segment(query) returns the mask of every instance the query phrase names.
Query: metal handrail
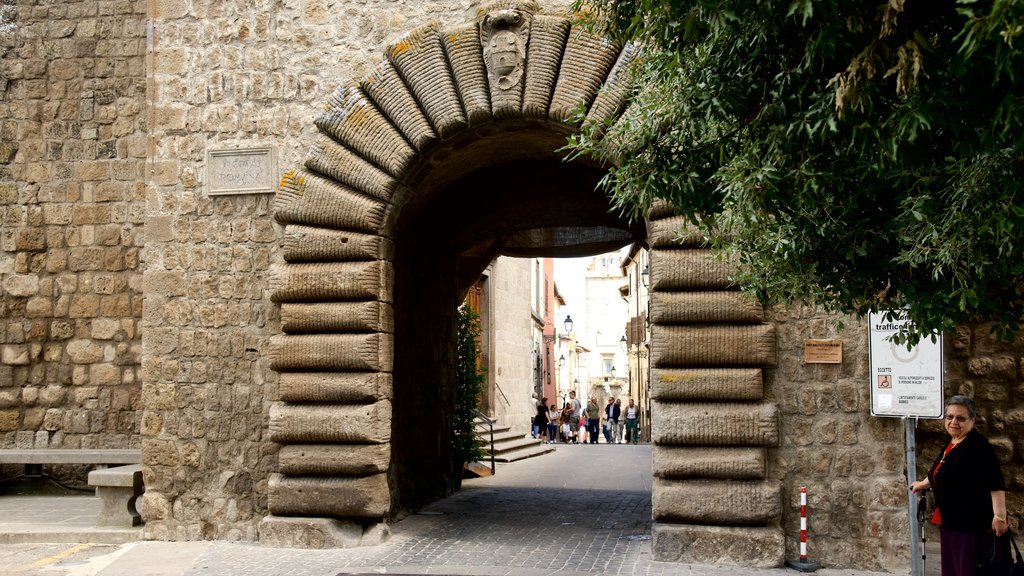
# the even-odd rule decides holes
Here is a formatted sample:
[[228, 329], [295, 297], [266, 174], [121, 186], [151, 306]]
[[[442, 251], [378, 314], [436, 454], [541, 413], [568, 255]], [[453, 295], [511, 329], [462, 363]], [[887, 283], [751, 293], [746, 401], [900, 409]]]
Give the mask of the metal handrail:
[[511, 406], [511, 404], [507, 397], [504, 393], [500, 386], [496, 381], [494, 384], [497, 389], [502, 396], [507, 406]]
[[494, 429], [494, 425], [496, 421], [488, 417], [487, 415], [476, 409], [473, 409], [472, 412], [474, 416], [474, 427], [481, 425], [480, 420], [483, 420], [483, 423], [489, 427], [490, 447], [490, 451], [489, 449], [491, 471], [492, 475], [496, 473], [495, 456]]

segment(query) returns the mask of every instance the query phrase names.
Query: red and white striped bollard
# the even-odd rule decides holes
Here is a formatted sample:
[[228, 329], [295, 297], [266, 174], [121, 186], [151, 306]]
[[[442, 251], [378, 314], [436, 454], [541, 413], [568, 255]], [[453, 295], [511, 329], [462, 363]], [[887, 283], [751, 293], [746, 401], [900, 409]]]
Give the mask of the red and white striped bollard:
[[799, 561], [786, 560], [785, 565], [801, 572], [813, 572], [820, 568], [819, 563], [808, 561], [807, 548], [807, 490], [805, 486], [801, 486], [800, 491], [800, 540]]

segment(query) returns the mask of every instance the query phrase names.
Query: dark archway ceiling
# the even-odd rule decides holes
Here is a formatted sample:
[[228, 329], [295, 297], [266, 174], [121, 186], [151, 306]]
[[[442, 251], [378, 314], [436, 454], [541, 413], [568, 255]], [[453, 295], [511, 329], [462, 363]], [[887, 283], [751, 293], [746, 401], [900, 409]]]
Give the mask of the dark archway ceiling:
[[606, 170], [593, 166], [550, 158], [521, 160], [480, 168], [451, 183], [432, 197], [430, 202], [415, 215], [407, 232], [415, 231], [417, 242], [425, 239], [459, 259], [459, 286], [467, 286], [499, 255], [522, 257], [576, 257], [611, 251], [635, 242], [646, 242], [646, 222], [632, 221], [610, 210], [610, 200], [596, 188]]
[[646, 238], [645, 222], [631, 222], [623, 216], [610, 212], [610, 200], [595, 188], [605, 171], [594, 166], [550, 160], [524, 160], [482, 168], [454, 182], [433, 198], [431, 203], [417, 217], [418, 228], [429, 233], [435, 242], [442, 242], [460, 256], [492, 255], [572, 257], [612, 250]]

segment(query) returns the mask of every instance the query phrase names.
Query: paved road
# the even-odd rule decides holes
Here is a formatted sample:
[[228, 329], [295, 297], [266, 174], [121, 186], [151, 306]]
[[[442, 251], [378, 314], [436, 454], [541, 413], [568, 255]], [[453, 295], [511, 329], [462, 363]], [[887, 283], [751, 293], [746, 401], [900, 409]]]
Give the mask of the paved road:
[[[461, 492], [437, 503], [395, 525], [392, 536], [385, 545], [343, 550], [303, 550], [268, 548], [249, 543], [209, 542], [136, 542], [124, 544], [0, 544], [0, 574], [15, 576], [327, 576], [365, 574], [419, 574], [536, 576], [613, 574], [618, 575], [783, 576], [800, 574], [788, 569], [761, 570], [659, 563], [651, 560], [650, 531], [651, 452], [649, 446], [607, 445], [563, 445], [552, 454], [499, 467], [497, 476], [466, 481]], [[870, 576], [865, 572], [823, 569], [816, 573], [825, 576]], [[9, 497], [0, 497], [0, 535], [11, 518], [3, 516], [3, 502]]]

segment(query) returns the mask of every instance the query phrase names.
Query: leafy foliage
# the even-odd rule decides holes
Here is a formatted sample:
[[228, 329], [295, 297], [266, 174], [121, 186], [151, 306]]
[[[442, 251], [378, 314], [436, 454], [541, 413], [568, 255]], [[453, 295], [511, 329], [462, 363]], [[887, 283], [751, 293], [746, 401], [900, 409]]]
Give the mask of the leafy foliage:
[[1004, 336], [1013, 337], [1024, 313], [1022, 241], [1024, 207], [1016, 199], [1024, 174], [1024, 52], [1024, 0], [792, 0], [787, 4], [760, 0], [577, 0], [576, 8], [588, 24], [619, 40], [637, 42], [644, 50], [634, 69], [634, 100], [615, 124], [586, 130], [570, 143], [575, 154], [590, 154], [614, 166], [602, 183], [620, 210], [639, 218], [657, 200], [669, 201], [721, 251], [735, 254], [741, 264], [736, 280], [765, 304], [807, 301], [846, 313], [906, 308], [914, 330], [899, 337], [911, 340], [970, 321], [993, 321]]
[[478, 340], [480, 333], [479, 316], [470, 306], [463, 304], [458, 311], [457, 360], [456, 389], [452, 445], [456, 462], [469, 462], [483, 459], [482, 445], [474, 433], [473, 419], [482, 385], [485, 380], [485, 375], [478, 367]]

